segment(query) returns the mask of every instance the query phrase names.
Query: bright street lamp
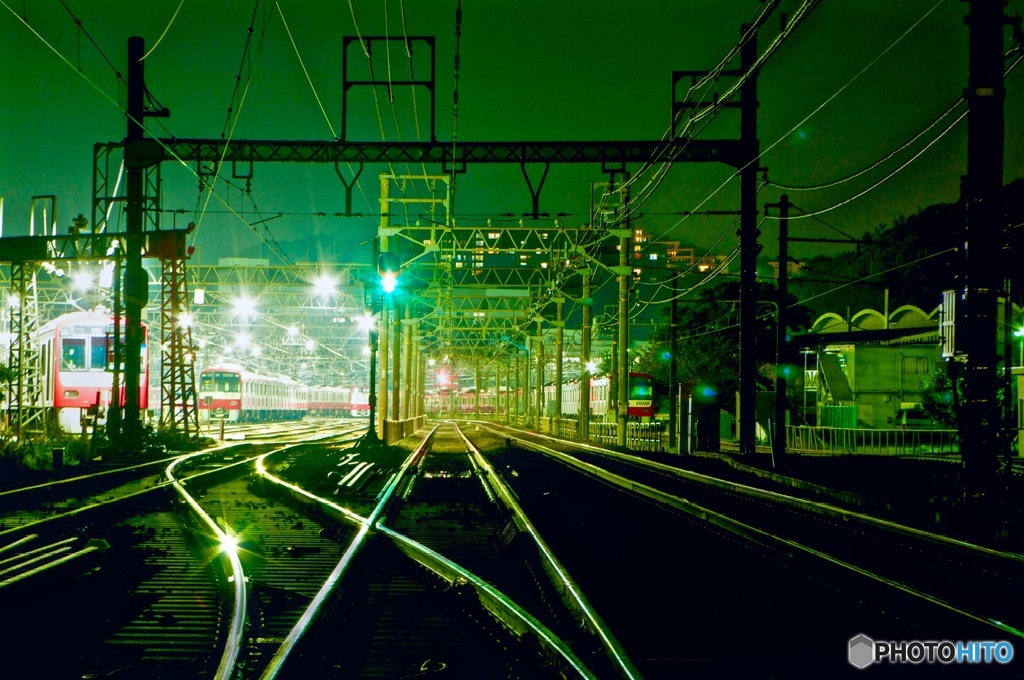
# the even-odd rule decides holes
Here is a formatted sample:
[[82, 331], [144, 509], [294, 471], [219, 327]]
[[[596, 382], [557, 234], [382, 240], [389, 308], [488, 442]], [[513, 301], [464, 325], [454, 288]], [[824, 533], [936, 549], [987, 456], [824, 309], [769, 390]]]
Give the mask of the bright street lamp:
[[235, 317], [247, 322], [255, 319], [256, 315], [255, 311], [256, 307], [256, 302], [251, 298], [244, 295], [232, 301], [232, 307]]

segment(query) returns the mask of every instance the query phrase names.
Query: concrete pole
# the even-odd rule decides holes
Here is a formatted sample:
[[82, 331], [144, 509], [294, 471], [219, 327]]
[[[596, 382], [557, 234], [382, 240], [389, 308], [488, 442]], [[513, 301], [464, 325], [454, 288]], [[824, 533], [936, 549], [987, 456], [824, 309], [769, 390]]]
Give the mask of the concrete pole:
[[626, 447], [628, 399], [627, 393], [629, 368], [628, 361], [628, 328], [629, 314], [628, 299], [629, 283], [632, 271], [628, 261], [630, 252], [631, 234], [629, 229], [620, 229], [619, 234], [619, 244], [620, 248], [618, 274], [619, 291], [618, 302], [618, 352], [616, 372], [618, 377], [616, 418], [617, 426], [617, 442], [620, 447]]
[[414, 364], [412, 334], [411, 305], [406, 304], [405, 312], [401, 330], [403, 335], [404, 351], [404, 364], [403, 373], [405, 378], [404, 384], [402, 419], [407, 420], [411, 417], [411, 404], [415, 389], [415, 382], [413, 370]]
[[391, 342], [394, 358], [392, 372], [393, 377], [391, 419], [398, 422], [401, 418], [401, 404], [402, 382], [401, 370], [402, 364], [402, 304], [394, 299], [393, 304], [394, 310], [391, 327]]
[[560, 435], [560, 427], [562, 416], [562, 396], [564, 349], [564, 298], [558, 296], [556, 300], [556, 340], [555, 363], [554, 396], [554, 420], [555, 426], [552, 431], [553, 434]]
[[586, 441], [589, 437], [590, 403], [590, 375], [586, 368], [591, 360], [591, 344], [593, 309], [591, 274], [589, 270], [583, 273], [583, 295], [580, 381], [580, 394], [578, 431], [580, 441]]
[[[379, 357], [379, 402], [382, 406], [378, 411], [378, 431], [381, 438], [385, 438], [385, 426], [388, 401], [389, 373], [389, 349], [388, 345], [389, 329], [388, 318], [389, 296], [384, 296], [380, 306], [380, 315], [378, 327]], [[390, 178], [387, 172], [381, 172], [379, 176], [380, 186], [380, 253], [389, 252], [389, 238], [386, 234], [389, 227], [390, 189]], [[374, 261], [373, 266], [378, 267], [379, 263]]]
[[997, 295], [1003, 286], [998, 265], [1006, 223], [1002, 207], [1005, 86], [1003, 72], [1003, 2], [996, 0], [970, 0], [969, 21], [969, 83], [965, 93], [968, 103], [968, 153], [964, 200], [966, 209], [964, 314], [957, 337], [966, 354], [962, 411], [958, 420], [966, 496], [979, 498], [991, 491], [1001, 446], [1007, 446], [1010, 441], [1001, 442], [999, 409], [997, 401]]
[[537, 351], [536, 398], [536, 413], [534, 421], [535, 430], [539, 432], [541, 427], [541, 421], [544, 409], [544, 363], [545, 359], [544, 355], [543, 328], [543, 320], [537, 319], [537, 339], [536, 339]]
[[[741, 144], [744, 151], [744, 165], [739, 169], [741, 189], [740, 246], [740, 337], [739, 360], [739, 449], [741, 454], [753, 454], [756, 450], [757, 316], [756, 312], [757, 298], [756, 263], [760, 247], [758, 243], [757, 182], [759, 167], [759, 142], [757, 136], [757, 75], [751, 74], [740, 88]], [[748, 40], [741, 49], [741, 71], [749, 72], [757, 58], [757, 37]]]

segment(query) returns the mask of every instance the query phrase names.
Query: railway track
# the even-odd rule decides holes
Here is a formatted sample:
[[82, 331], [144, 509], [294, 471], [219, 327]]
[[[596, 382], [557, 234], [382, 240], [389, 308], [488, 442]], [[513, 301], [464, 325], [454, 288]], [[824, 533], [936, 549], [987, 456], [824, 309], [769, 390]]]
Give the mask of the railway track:
[[[642, 458], [508, 430], [492, 429], [514, 446], [496, 457], [494, 465], [512, 479], [545, 479], [538, 490], [522, 485], [518, 490], [525, 503], [530, 498], [531, 514], [545, 519], [544, 531], [569, 555], [588, 555], [574, 571], [585, 577], [598, 607], [614, 630], [644, 630], [639, 636], [624, 635], [623, 643], [648, 678], [658, 672], [643, 662], [657, 653], [659, 628], [637, 625], [666, 607], [699, 613], [695, 620], [731, 625], [720, 613], [738, 598], [731, 591], [740, 588], [742, 605], [734, 613], [746, 629], [763, 631], [759, 637], [741, 643], [772, 658], [772, 646], [802, 654], [794, 642], [803, 635], [806, 650], [831, 638], [838, 651], [830, 657], [835, 672], [847, 671], [843, 645], [860, 632], [890, 639], [949, 639], [1006, 640], [1019, 646], [1023, 637], [1024, 555], [968, 543], [837, 506], [695, 473]], [[637, 555], [647, 555], [651, 571], [633, 569], [631, 583], [639, 579], [634, 603], [614, 601], [615, 553], [593, 547], [609, 540], [619, 541], [615, 528], [647, 534], [652, 545], [636, 547]], [[660, 573], [690, 595], [677, 598], [673, 587], [654, 587], [647, 596], [660, 602], [654, 608], [639, 604], [648, 579], [658, 582]], [[706, 657], [731, 661], [719, 641], [705, 640]], [[756, 556], [757, 573], [743, 566], [753, 556], [724, 558], [737, 544]], [[547, 519], [572, 514], [572, 532]], [[772, 660], [743, 670], [785, 670]], [[618, 512], [609, 518], [597, 508], [597, 497]], [[603, 488], [635, 499], [634, 503], [608, 498]], [[672, 560], [679, 568], [663, 573], [657, 560]], [[574, 481], [581, 473], [593, 481], [585, 490]], [[717, 535], [732, 547], [709, 543], [708, 535]], [[761, 617], [758, 608], [779, 612], [775, 619]], [[776, 575], [766, 584], [761, 569]], [[605, 569], [586, 569], [593, 563], [604, 563]], [[707, 564], [715, 564], [717, 573], [708, 573]], [[694, 631], [690, 621], [679, 629]], [[657, 508], [653, 516], [642, 507]], [[826, 609], [808, 602], [828, 603]]]
[[[0, 587], [0, 599], [11, 609], [33, 602], [22, 631], [2, 638], [10, 669], [44, 677], [305, 677], [324, 673], [336, 677], [414, 677], [442, 672], [459, 677], [567, 677], [594, 677], [569, 647], [507, 594], [438, 551], [486, 554], [492, 570], [500, 571], [492, 538], [481, 531], [469, 541], [438, 542], [433, 550], [383, 524], [399, 517], [422, 476], [437, 460], [426, 445], [414, 451], [353, 452], [351, 440], [286, 446], [262, 453], [234, 449], [176, 458], [166, 469], [167, 480], [129, 493], [123, 485], [103, 490], [107, 500], [21, 524], [0, 538], [0, 560], [6, 551], [18, 563], [32, 559], [30, 545], [38, 540], [72, 544], [102, 533], [102, 550], [94, 546], [71, 574], [54, 566]], [[56, 617], [73, 622], [77, 633], [61, 655], [47, 654], [48, 646], [28, 643]], [[310, 485], [309, 472], [321, 478], [329, 493], [319, 497], [276, 475], [292, 474]], [[493, 504], [497, 498], [476, 481], [479, 498], [452, 501], [458, 509], [473, 503]], [[482, 511], [499, 527], [509, 521], [494, 510]], [[344, 481], [326, 466], [344, 469]], [[44, 528], [48, 538], [32, 532]]]
[[[0, 600], [25, 623], [2, 640], [10, 668], [43, 677], [209, 677], [238, 678], [377, 677], [628, 678], [720, 677], [722, 673], [786, 676], [812, 664], [830, 676], [850, 670], [844, 645], [859, 632], [885, 639], [1020, 639], [1021, 557], [946, 540], [834, 506], [668, 467], [651, 461], [529, 436], [519, 432], [442, 424], [399, 447], [359, 446], [351, 435], [275, 446], [253, 443], [173, 459], [157, 484], [152, 473], [88, 494], [78, 491], [63, 512], [50, 489], [46, 515], [0, 531]], [[65, 623], [60, 655], [38, 653], [40, 631], [52, 631], [55, 618]], [[48, 567], [5, 584], [3, 571], [51, 563]]]

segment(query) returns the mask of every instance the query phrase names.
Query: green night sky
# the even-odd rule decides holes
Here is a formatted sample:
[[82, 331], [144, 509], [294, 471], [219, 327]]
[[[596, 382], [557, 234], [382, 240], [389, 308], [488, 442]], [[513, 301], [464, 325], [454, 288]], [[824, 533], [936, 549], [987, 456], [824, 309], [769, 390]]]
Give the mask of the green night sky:
[[[453, 116], [456, 1], [242, 1], [0, 0], [0, 127], [0, 196], [4, 197], [3, 236], [28, 234], [31, 196], [57, 195], [59, 225], [63, 230], [77, 213], [91, 214], [93, 144], [123, 139], [125, 89], [114, 70], [126, 76], [127, 40], [133, 34], [145, 38], [147, 88], [172, 116], [146, 120], [151, 136], [289, 140], [334, 139], [341, 125], [341, 48], [343, 36], [436, 36], [436, 138], [455, 141], [654, 140], [667, 133], [672, 70], [709, 69], [725, 56], [762, 3], [757, 0], [647, 0], [463, 1], [461, 20], [458, 117]], [[959, 97], [967, 85], [967, 3], [959, 0], [842, 0], [819, 4], [766, 64], [759, 79], [759, 131], [763, 164], [771, 181], [798, 186], [826, 182], [863, 169], [915, 135]], [[355, 187], [353, 210], [369, 214], [361, 218], [333, 217], [345, 207], [341, 184], [332, 165], [257, 165], [247, 194], [246, 179], [222, 178], [209, 202], [198, 193], [195, 168], [167, 162], [163, 168], [163, 202], [166, 227], [196, 221], [200, 264], [226, 255], [278, 259], [256, 234], [270, 235], [292, 261], [332, 259], [349, 263], [361, 257], [359, 246], [375, 233], [379, 167], [367, 166]], [[932, 204], [955, 201], [966, 166], [966, 119], [893, 178], [883, 179], [920, 149], [920, 144], [862, 177], [825, 190], [787, 193], [806, 212], [843, 206], [790, 226], [793, 237], [854, 237]], [[657, 236], [725, 254], [737, 244], [731, 217], [679, 217], [683, 211], [737, 210], [740, 184], [725, 164], [678, 164], [661, 179], [648, 172], [636, 185], [650, 190], [635, 224]], [[348, 140], [414, 141], [428, 137], [429, 103], [426, 91], [399, 87], [393, 103], [354, 89], [348, 119]], [[530, 193], [518, 166], [473, 166], [456, 180], [456, 217], [463, 225], [530, 211]], [[542, 190], [540, 208], [575, 228], [589, 221], [590, 184], [605, 179], [597, 165], [553, 165]], [[1021, 73], [1007, 77], [1005, 182], [1024, 176]], [[399, 42], [374, 52], [372, 63], [376, 78], [425, 76], [424, 52], [408, 57]], [[768, 21], [759, 40], [762, 51], [779, 34], [780, 14], [797, 15], [804, 3], [786, 0]], [[738, 117], [726, 112], [698, 134], [705, 140], [737, 137]], [[778, 238], [773, 222], [761, 226], [765, 256], [775, 256]], [[793, 244], [794, 257], [839, 250], [844, 246]], [[353, 77], [366, 72], [371, 62], [356, 49], [349, 54]], [[759, 205], [777, 201], [782, 191], [769, 185], [758, 195]], [[1010, 0], [1006, 14], [1020, 12], [1023, 0]], [[231, 99], [238, 75], [245, 97]], [[395, 173], [422, 172], [423, 168], [393, 167]], [[244, 51], [250, 23], [253, 27], [251, 49]], [[542, 168], [531, 168], [535, 185]]]

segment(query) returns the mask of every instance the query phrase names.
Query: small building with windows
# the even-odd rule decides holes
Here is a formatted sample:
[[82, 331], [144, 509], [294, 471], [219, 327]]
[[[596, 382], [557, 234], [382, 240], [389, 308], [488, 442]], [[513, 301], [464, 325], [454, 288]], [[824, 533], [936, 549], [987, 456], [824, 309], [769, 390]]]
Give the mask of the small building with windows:
[[847, 318], [828, 312], [817, 319], [802, 342], [806, 352], [815, 356], [810, 362], [815, 372], [813, 383], [813, 415], [817, 425], [843, 427], [901, 429], [909, 422], [916, 427], [928, 427], [915, 414], [919, 413], [926, 385], [932, 372], [945, 364], [942, 354], [938, 307], [929, 313], [909, 304], [887, 314], [869, 309], [863, 310]]

